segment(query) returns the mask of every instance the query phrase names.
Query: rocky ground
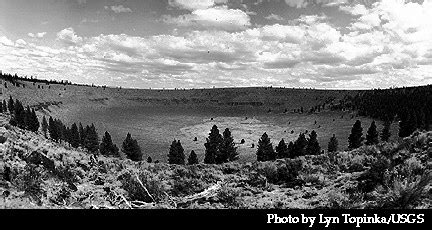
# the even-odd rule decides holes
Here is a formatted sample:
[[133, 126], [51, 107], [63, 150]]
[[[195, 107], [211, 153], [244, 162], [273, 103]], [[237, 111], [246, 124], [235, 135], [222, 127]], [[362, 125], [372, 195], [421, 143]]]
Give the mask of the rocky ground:
[[171, 165], [160, 163], [133, 162], [127, 159], [113, 158], [90, 154], [80, 149], [74, 149], [63, 143], [55, 143], [42, 135], [19, 129], [8, 124], [8, 115], [0, 115], [0, 208], [40, 208], [49, 209], [102, 208], [113, 209], [158, 208], [247, 208], [275, 208], [279, 209], [294, 208], [431, 208], [432, 132], [416, 133], [399, 143], [386, 143], [375, 146], [365, 146], [353, 151], [344, 151], [314, 156], [305, 156], [294, 159], [281, 159], [271, 162], [232, 163], [220, 165], [206, 165], [202, 164], [190, 166]]

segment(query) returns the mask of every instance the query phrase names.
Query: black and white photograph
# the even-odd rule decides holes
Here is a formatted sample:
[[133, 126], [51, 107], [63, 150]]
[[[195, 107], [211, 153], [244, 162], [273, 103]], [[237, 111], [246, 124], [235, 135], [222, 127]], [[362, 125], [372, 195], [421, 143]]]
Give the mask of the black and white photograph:
[[[318, 215], [321, 210], [431, 210], [432, 203], [432, 0], [0, 0], [0, 209], [36, 209], [159, 210], [227, 210], [267, 210], [258, 221], [290, 223], [294, 218], [274, 214], [271, 210], [315, 210], [319, 227], [335, 223], [375, 223], [380, 217], [359, 214], [363, 219], [341, 215], [337, 220]], [[411, 220], [418, 223], [426, 222], [420, 211], [415, 216], [391, 214], [389, 221]], [[300, 221], [309, 219], [298, 214]]]

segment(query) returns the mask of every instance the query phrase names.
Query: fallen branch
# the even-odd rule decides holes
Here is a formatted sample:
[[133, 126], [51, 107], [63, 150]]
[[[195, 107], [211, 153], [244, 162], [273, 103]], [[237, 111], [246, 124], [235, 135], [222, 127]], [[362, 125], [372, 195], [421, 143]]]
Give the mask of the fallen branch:
[[168, 193], [164, 192], [164, 193], [170, 200], [171, 201], [174, 203], [174, 207], [177, 208], [177, 203], [175, 201]]
[[196, 194], [181, 198], [177, 203], [178, 204], [184, 204], [198, 200], [203, 199], [208, 199], [208, 198], [216, 196], [218, 191], [222, 186], [222, 181], [220, 181], [216, 184], [212, 186], [211, 186], [202, 192]]
[[141, 186], [146, 192], [148, 196], [152, 199], [153, 202], [155, 202], [155, 200], [151, 194], [149, 192], [142, 182], [139, 178], [137, 174], [135, 174], [135, 176], [137, 180]]
[[130, 209], [134, 208], [132, 206], [123, 195], [117, 195], [122, 198], [122, 199], [127, 205]]

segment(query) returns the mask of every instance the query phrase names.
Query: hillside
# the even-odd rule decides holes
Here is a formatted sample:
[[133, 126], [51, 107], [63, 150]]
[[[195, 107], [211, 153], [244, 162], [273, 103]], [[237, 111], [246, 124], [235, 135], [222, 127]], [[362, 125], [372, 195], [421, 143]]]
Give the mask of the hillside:
[[374, 146], [366, 146], [355, 150], [312, 156], [305, 156], [294, 159], [282, 159], [272, 162], [232, 163], [220, 165], [206, 165], [182, 166], [157, 163], [133, 162], [127, 159], [109, 158], [98, 155], [92, 155], [80, 149], [74, 149], [64, 144], [52, 142], [41, 135], [19, 129], [8, 124], [9, 116], [0, 115], [0, 195], [0, 207], [5, 208], [308, 208], [431, 208], [432, 132], [416, 133], [399, 143], [385, 143]]
[[[69, 108], [80, 109], [116, 106], [155, 106], [194, 109], [201, 109], [206, 108], [234, 110], [238, 109], [243, 110], [252, 110], [256, 112], [266, 113], [270, 110], [276, 112], [281, 113], [286, 111], [291, 112], [302, 107], [307, 111], [312, 107], [321, 105], [335, 103], [347, 96], [354, 96], [359, 91], [351, 90], [326, 90], [304, 89], [263, 87], [249, 88], [226, 88], [204, 89], [181, 89], [171, 90], [149, 89], [129, 89], [61, 84], [35, 83], [21, 80], [15, 81], [19, 84], [17, 85], [3, 79], [1, 85], [4, 98], [12, 97], [18, 99], [24, 103], [37, 108], [40, 112], [55, 110], [55, 108], [50, 108], [49, 105], [61, 107], [63, 111], [62, 113], [67, 113]], [[8, 87], [3, 87], [5, 82]]]

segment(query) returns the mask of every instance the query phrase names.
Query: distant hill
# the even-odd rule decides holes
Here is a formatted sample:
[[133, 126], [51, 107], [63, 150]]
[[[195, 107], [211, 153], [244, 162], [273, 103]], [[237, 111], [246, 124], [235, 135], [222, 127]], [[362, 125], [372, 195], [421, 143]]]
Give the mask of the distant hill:
[[40, 110], [45, 109], [50, 105], [67, 105], [75, 107], [96, 106], [166, 106], [192, 108], [241, 108], [265, 113], [270, 111], [277, 112], [291, 112], [295, 109], [307, 111], [314, 107], [336, 104], [342, 99], [355, 96], [359, 91], [353, 90], [324, 90], [306, 89], [263, 87], [239, 88], [183, 89], [170, 90], [150, 89], [126, 89], [97, 86], [76, 85], [68, 83], [35, 82], [28, 79], [18, 79], [11, 82], [3, 78], [1, 86], [3, 98], [13, 97]]

